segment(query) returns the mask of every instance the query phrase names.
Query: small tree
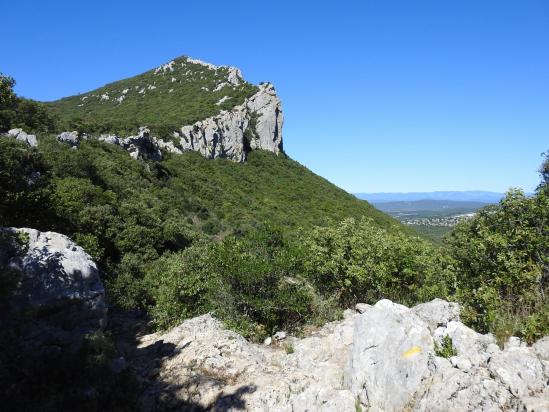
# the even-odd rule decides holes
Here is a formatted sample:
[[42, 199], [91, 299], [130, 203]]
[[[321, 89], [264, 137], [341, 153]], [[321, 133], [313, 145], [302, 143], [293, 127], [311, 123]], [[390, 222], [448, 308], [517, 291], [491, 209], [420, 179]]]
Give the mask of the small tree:
[[14, 114], [13, 108], [16, 99], [15, 95], [13, 91], [13, 87], [15, 83], [14, 79], [1, 73], [0, 74], [0, 132], [7, 131], [10, 127]]
[[544, 156], [544, 160], [543, 162], [538, 170], [540, 175], [541, 180], [538, 186], [537, 190], [540, 191], [545, 191], [548, 195], [549, 193], [549, 150], [546, 152], [542, 153], [543, 158]]

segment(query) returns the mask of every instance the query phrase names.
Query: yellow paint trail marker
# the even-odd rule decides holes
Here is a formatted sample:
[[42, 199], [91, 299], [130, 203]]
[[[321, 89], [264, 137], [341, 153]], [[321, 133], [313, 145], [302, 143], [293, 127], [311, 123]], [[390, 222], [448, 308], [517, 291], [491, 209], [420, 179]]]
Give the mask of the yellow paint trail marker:
[[422, 349], [418, 346], [413, 346], [413, 347], [403, 353], [403, 358], [409, 358], [418, 353], [421, 353]]

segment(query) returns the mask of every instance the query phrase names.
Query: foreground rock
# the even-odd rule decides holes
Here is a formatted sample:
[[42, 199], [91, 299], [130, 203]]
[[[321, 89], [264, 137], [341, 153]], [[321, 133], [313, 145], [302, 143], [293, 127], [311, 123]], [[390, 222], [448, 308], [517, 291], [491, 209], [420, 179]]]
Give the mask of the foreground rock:
[[[343, 321], [331, 323], [309, 337], [302, 339], [288, 337], [277, 347], [252, 344], [234, 332], [225, 330], [220, 323], [209, 315], [191, 319], [165, 334], [146, 335], [140, 339], [139, 350], [148, 351], [156, 360], [154, 369], [140, 372], [153, 382], [142, 396], [143, 410], [175, 410], [192, 405], [213, 410], [288, 411], [355, 411], [359, 409], [377, 411], [415, 410], [419, 411], [512, 410], [549, 411], [547, 339], [528, 347], [513, 337], [502, 351], [491, 335], [480, 335], [459, 322], [459, 305], [437, 300], [410, 309], [383, 299], [374, 306], [359, 305], [360, 312], [346, 311]], [[455, 355], [448, 358], [437, 356], [438, 350], [446, 335], [451, 339]]]
[[77, 350], [85, 335], [99, 330], [105, 326], [107, 313], [104, 290], [95, 264], [87, 253], [64, 235], [52, 232], [42, 232], [32, 229], [2, 228], [0, 232], [0, 270], [4, 276], [12, 275], [17, 280], [9, 297], [9, 312], [0, 319], [4, 328], [12, 324], [22, 328], [20, 336], [21, 351], [37, 357], [49, 351]]

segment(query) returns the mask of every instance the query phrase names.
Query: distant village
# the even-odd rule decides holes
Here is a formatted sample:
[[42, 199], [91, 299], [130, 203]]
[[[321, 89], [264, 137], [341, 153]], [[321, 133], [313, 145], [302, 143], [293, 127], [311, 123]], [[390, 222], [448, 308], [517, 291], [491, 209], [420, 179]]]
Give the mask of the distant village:
[[441, 226], [452, 227], [461, 222], [471, 218], [476, 214], [472, 212], [472, 213], [461, 214], [457, 215], [440, 217], [411, 217], [399, 216], [398, 219], [403, 223], [409, 225], [436, 226]]

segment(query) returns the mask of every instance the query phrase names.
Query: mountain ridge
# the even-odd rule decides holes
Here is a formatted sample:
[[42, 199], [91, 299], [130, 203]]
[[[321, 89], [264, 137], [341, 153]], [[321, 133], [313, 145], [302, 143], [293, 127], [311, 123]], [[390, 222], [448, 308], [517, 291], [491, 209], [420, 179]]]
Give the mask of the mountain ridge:
[[374, 203], [378, 202], [403, 201], [434, 200], [461, 201], [466, 201], [486, 203], [497, 203], [504, 197], [504, 193], [478, 190], [473, 190], [469, 191], [444, 191], [422, 192], [389, 192], [367, 193], [355, 193], [355, 196], [360, 199], [369, 201]]
[[121, 134], [147, 129], [151, 135], [151, 141], [162, 149], [180, 154], [187, 151], [197, 151], [207, 158], [225, 158], [239, 162], [245, 161], [247, 153], [252, 150], [263, 149], [279, 154], [283, 149], [282, 137], [283, 115], [281, 102], [273, 85], [269, 83], [254, 85], [245, 81], [240, 70], [230, 66], [218, 66], [185, 56], [182, 56], [139, 75], [110, 83], [102, 87], [80, 95], [67, 97], [46, 104], [59, 117], [62, 127], [88, 135], [95, 135], [108, 142], [116, 141]]

